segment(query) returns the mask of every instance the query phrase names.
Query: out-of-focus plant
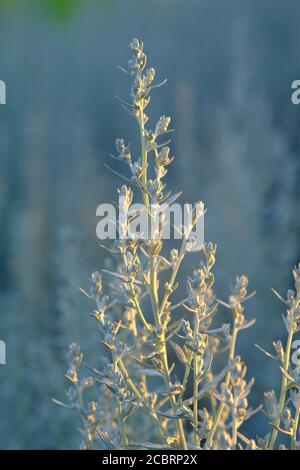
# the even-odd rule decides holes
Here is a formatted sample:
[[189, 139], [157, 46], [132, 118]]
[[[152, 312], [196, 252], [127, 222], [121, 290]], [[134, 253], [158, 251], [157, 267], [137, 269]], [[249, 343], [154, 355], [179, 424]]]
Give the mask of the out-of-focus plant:
[[[137, 236], [133, 239], [118, 239], [109, 250], [116, 258], [115, 269], [92, 273], [90, 291], [85, 293], [95, 304], [94, 316], [102, 344], [108, 350], [99, 369], [85, 363], [79, 346], [73, 343], [69, 349], [67, 378], [71, 385], [67, 391], [68, 403], [54, 401], [64, 407], [78, 410], [82, 419], [82, 449], [101, 448], [110, 449], [133, 448], [226, 449], [231, 450], [273, 448], [282, 418], [284, 427], [289, 420], [293, 448], [297, 446], [298, 410], [293, 421], [285, 405], [287, 385], [290, 381], [297, 388], [295, 371], [289, 371], [290, 346], [298, 317], [298, 296], [289, 294], [289, 309], [286, 324], [289, 329], [289, 339], [285, 353], [276, 342], [283, 361], [283, 381], [280, 403], [271, 421], [274, 427], [273, 435], [249, 440], [242, 432], [242, 425], [262, 408], [252, 409], [247, 400], [255, 379], [246, 380], [247, 367], [236, 352], [237, 335], [252, 326], [255, 319], [246, 320], [244, 303], [255, 294], [248, 292], [248, 280], [246, 276], [237, 277], [228, 302], [220, 301], [213, 292], [214, 278], [213, 269], [216, 257], [216, 246], [209, 242], [199, 247], [200, 264], [186, 280], [186, 296], [178, 302], [174, 294], [178, 288], [177, 277], [184, 260], [195, 247], [190, 236], [200, 214], [194, 213], [189, 227], [182, 228], [182, 243], [178, 250], [173, 248], [168, 252], [162, 237], [146, 240]], [[117, 159], [128, 167], [130, 177], [121, 175], [134, 189], [124, 185], [118, 190], [129, 209], [137, 192], [141, 193], [149, 224], [153, 215], [150, 204], [158, 208], [179, 196], [167, 191], [163, 179], [172, 160], [169, 143], [164, 137], [169, 133], [170, 117], [161, 116], [153, 130], [147, 128], [148, 118], [145, 111], [150, 101], [150, 92], [165, 82], [155, 84], [155, 68], [146, 68], [147, 61], [142, 42], [134, 38], [130, 45], [132, 55], [124, 72], [131, 78], [131, 103], [121, 102], [138, 124], [140, 144], [140, 157], [134, 158], [130, 145], [122, 139], [116, 139]], [[231, 313], [231, 323], [213, 325], [219, 307]], [[213, 359], [221, 353], [228, 356], [223, 367]], [[296, 287], [299, 291], [299, 272], [295, 271]], [[296, 403], [298, 395], [293, 390], [291, 400]], [[273, 397], [272, 393], [267, 395], [269, 409]], [[201, 217], [206, 212], [202, 203]], [[83, 365], [90, 375], [83, 373]], [[176, 363], [172, 362], [175, 353]], [[167, 281], [162, 284], [168, 273]]]

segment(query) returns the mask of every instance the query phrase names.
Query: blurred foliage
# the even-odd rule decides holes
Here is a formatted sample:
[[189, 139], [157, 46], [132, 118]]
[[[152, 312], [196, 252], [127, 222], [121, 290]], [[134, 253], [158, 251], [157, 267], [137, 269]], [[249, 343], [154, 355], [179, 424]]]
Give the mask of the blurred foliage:
[[72, 18], [75, 14], [80, 13], [87, 2], [91, 5], [97, 6], [97, 8], [102, 8], [107, 6], [111, 3], [107, 0], [26, 0], [26, 2], [23, 0], [0, 0], [0, 7], [4, 8], [8, 11], [17, 12], [21, 10], [25, 11], [29, 8], [33, 8], [37, 11], [42, 11], [45, 15], [58, 20], [64, 22]]

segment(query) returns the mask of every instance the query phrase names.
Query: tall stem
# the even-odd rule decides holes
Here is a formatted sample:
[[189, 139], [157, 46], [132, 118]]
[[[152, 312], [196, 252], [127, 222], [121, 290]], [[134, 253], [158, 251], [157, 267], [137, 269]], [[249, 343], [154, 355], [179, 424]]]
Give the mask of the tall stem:
[[[280, 396], [278, 410], [278, 415], [274, 423], [273, 432], [270, 441], [269, 448], [271, 451], [274, 447], [278, 433], [278, 429], [277, 429], [280, 425], [282, 412], [284, 407], [288, 382], [286, 376], [282, 374], [282, 379]], [[293, 339], [294, 330], [291, 326], [288, 336], [283, 365], [284, 372], [288, 372], [289, 367], [291, 347]]]
[[[148, 180], [147, 176], [148, 162], [148, 156], [145, 143], [145, 132], [143, 100], [141, 100], [139, 123], [140, 129], [141, 148], [142, 168], [142, 186], [143, 184], [142, 192], [148, 218], [148, 233], [151, 233], [151, 211], [148, 190]], [[154, 261], [155, 261], [152, 249], [151, 248], [149, 255], [150, 285], [150, 294], [153, 313], [155, 321], [156, 327], [161, 327], [158, 296], [157, 275], [155, 268]], [[171, 389], [171, 380], [168, 362], [168, 358], [165, 337], [165, 332], [162, 332], [161, 341], [161, 349], [160, 354], [164, 373], [164, 377], [167, 388]], [[182, 421], [178, 419], [177, 424], [180, 442], [183, 449], [187, 449], [187, 446]], [[176, 400], [173, 394], [172, 394], [170, 399], [174, 412], [176, 408]]]
[[[145, 142], [145, 138], [144, 109], [144, 105], [143, 100], [141, 100], [140, 113], [139, 123], [140, 131], [141, 148], [142, 170], [142, 178], [143, 190], [142, 188], [143, 197], [146, 208], [148, 215], [148, 224], [149, 222], [149, 211], [150, 205], [148, 191], [148, 181], [147, 177], [148, 161], [148, 154], [146, 148]], [[148, 226], [148, 232], [150, 227]]]
[[[216, 415], [214, 422], [208, 437], [208, 444], [207, 446], [210, 450], [212, 447], [213, 439], [216, 431], [218, 427], [220, 419], [223, 413], [225, 405], [223, 402], [220, 402]], [[235, 354], [235, 349], [238, 330], [236, 323], [234, 323], [232, 335], [232, 339], [231, 344], [228, 360], [228, 365], [233, 361]], [[231, 373], [229, 370], [226, 375], [225, 381], [225, 385], [228, 386], [230, 382]]]
[[194, 440], [196, 445], [198, 445], [199, 438], [198, 437], [198, 399], [196, 399], [196, 398], [198, 394], [198, 376], [197, 378], [198, 372], [198, 357], [195, 353], [194, 360], [194, 384], [193, 393], [195, 398], [194, 401], [193, 406], [194, 426]]
[[[194, 355], [194, 359], [193, 363], [194, 367], [194, 386], [193, 390], [194, 400], [193, 406], [194, 428], [194, 437], [195, 445], [197, 446], [199, 442], [198, 429], [198, 398], [196, 398], [198, 395], [198, 376], [199, 372], [198, 368], [199, 364], [199, 357], [197, 352], [195, 352]], [[198, 310], [195, 317], [194, 334], [194, 338], [197, 338], [197, 336], [199, 328], [199, 322], [200, 324], [199, 317], [200, 313]]]

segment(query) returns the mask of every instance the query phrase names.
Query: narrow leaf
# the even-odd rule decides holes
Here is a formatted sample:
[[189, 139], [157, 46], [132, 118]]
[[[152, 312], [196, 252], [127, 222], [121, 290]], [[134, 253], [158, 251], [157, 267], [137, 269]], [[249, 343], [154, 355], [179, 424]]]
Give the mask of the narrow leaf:
[[177, 358], [178, 356], [179, 361], [183, 363], [184, 364], [186, 364], [187, 360], [186, 356], [184, 352], [180, 346], [176, 343], [173, 341], [171, 340], [169, 341], [176, 354]]

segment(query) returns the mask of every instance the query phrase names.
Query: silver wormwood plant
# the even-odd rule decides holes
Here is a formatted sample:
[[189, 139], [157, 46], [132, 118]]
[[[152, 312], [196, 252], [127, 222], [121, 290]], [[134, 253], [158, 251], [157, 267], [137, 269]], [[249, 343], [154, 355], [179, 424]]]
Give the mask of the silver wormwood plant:
[[[170, 449], [274, 449], [278, 435], [289, 436], [292, 449], [299, 448], [298, 429], [300, 406], [300, 367], [290, 365], [291, 349], [294, 335], [300, 328], [300, 267], [294, 270], [296, 292], [289, 290], [286, 304], [288, 308], [284, 321], [288, 334], [286, 348], [279, 340], [274, 345], [276, 356], [266, 353], [277, 361], [282, 375], [282, 386], [278, 402], [274, 390], [265, 394], [266, 414], [273, 429], [272, 433], [255, 439], [248, 439], [241, 430], [244, 423], [263, 407], [252, 409], [247, 402], [255, 379], [246, 380], [247, 367], [236, 353], [236, 341], [239, 333], [253, 325], [255, 320], [246, 320], [244, 303], [255, 294], [248, 292], [248, 280], [246, 276], [237, 277], [228, 302], [217, 299], [213, 292], [216, 246], [206, 242], [199, 250], [199, 265], [186, 280], [186, 293], [181, 301], [174, 302], [174, 291], [179, 290], [177, 280], [183, 260], [193, 249], [193, 241], [189, 236], [199, 215], [194, 214], [191, 225], [184, 230], [180, 248], [168, 251], [162, 239], [148, 240], [137, 237], [132, 240], [117, 239], [109, 251], [116, 259], [114, 271], [103, 270], [92, 274], [90, 291], [85, 293], [95, 304], [94, 317], [106, 354], [101, 351], [101, 368], [97, 369], [83, 362], [83, 354], [77, 344], [71, 344], [67, 355], [69, 367], [66, 376], [71, 385], [66, 392], [68, 404], [55, 400], [56, 404], [79, 411], [82, 419], [82, 449]], [[122, 139], [116, 139], [117, 159], [128, 167], [131, 177], [124, 177], [142, 196], [147, 215], [151, 219], [150, 205], [168, 204], [179, 196], [167, 191], [163, 179], [172, 160], [168, 141], [163, 140], [169, 131], [170, 117], [161, 116], [153, 131], [147, 127], [148, 117], [145, 112], [150, 100], [150, 92], [164, 83], [155, 84], [155, 68], [146, 69], [147, 59], [141, 40], [133, 39], [130, 45], [131, 55], [127, 70], [122, 69], [131, 79], [131, 103], [121, 102], [138, 124], [140, 143], [140, 156], [134, 160], [129, 145]], [[225, 307], [231, 313], [232, 323], [213, 326], [218, 309]], [[134, 191], [125, 185], [118, 190], [129, 209], [134, 200]], [[221, 353], [225, 356], [224, 367], [214, 358]], [[104, 294], [108, 286], [110, 295]], [[168, 279], [163, 285], [162, 278]]]

